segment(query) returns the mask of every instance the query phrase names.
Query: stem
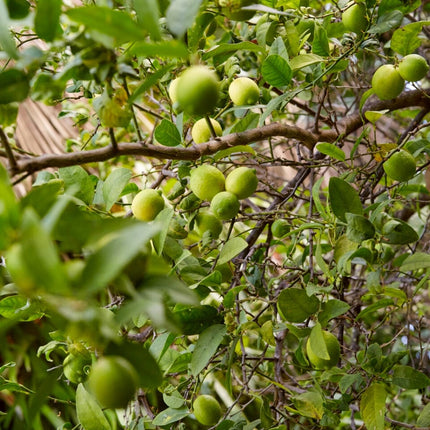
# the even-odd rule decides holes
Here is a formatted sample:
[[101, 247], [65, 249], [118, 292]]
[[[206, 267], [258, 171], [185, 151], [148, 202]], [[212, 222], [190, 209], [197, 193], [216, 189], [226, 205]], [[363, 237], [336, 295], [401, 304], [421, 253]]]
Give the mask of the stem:
[[210, 117], [207, 115], [205, 115], [205, 119], [208, 126], [210, 130], [211, 134], [213, 138], [217, 138], [218, 137], [211, 121]]
[[10, 165], [10, 168], [14, 173], [17, 169], [17, 163], [14, 155], [11, 148], [7, 137], [2, 128], [0, 126], [0, 140], [4, 149]]

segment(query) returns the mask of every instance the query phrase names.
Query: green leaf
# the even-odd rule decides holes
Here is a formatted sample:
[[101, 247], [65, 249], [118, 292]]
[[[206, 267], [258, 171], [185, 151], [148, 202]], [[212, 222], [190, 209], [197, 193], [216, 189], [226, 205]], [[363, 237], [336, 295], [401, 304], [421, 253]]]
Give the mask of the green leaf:
[[153, 420], [152, 419], [152, 424], [158, 426], [165, 426], [171, 424], [180, 420], [184, 418], [190, 414], [188, 408], [184, 407], [178, 409], [170, 407], [157, 414]]
[[403, 19], [403, 13], [398, 10], [393, 10], [386, 13], [379, 17], [377, 23], [369, 28], [368, 33], [373, 34], [381, 34], [386, 32], [400, 25]]
[[399, 219], [393, 219], [384, 224], [382, 233], [384, 237], [384, 241], [391, 244], [407, 244], [415, 242], [419, 240], [419, 237], [417, 233], [410, 225], [403, 221]]
[[288, 61], [289, 59], [288, 51], [282, 38], [282, 37], [278, 36], [274, 41], [271, 46], [269, 51], [269, 55], [276, 55], [280, 56], [286, 60]]
[[13, 102], [19, 102], [24, 100], [28, 95], [30, 87], [29, 86], [29, 81], [26, 73], [21, 70], [13, 68], [0, 72], [0, 104], [7, 104]]
[[218, 265], [226, 263], [230, 261], [246, 248], [247, 248], [248, 244], [243, 238], [239, 237], [233, 237], [226, 242], [220, 252], [219, 256]]
[[72, 166], [68, 167], [58, 169], [59, 178], [64, 180], [65, 191], [78, 189], [79, 191], [74, 195], [89, 205], [92, 202], [94, 194], [94, 182], [85, 170], [80, 166]]
[[82, 276], [81, 285], [81, 289], [88, 294], [93, 294], [104, 288], [110, 282], [119, 275], [122, 270], [146, 245], [149, 241], [157, 232], [158, 228], [152, 224], [142, 223], [139, 222], [121, 230], [108, 241], [103, 246], [88, 257]]
[[340, 161], [345, 161], [346, 156], [343, 150], [335, 145], [336, 144], [322, 142], [324, 143], [319, 143], [316, 145], [316, 149], [323, 154], [330, 156], [330, 157]]
[[106, 179], [103, 185], [103, 196], [107, 211], [109, 211], [113, 205], [119, 198], [124, 188], [130, 180], [132, 176], [132, 170], [125, 168], [118, 168], [113, 170]]
[[30, 3], [26, 0], [6, 0], [6, 3], [9, 10], [9, 15], [11, 19], [17, 20], [25, 18], [29, 14], [30, 8]]
[[82, 384], [79, 384], [76, 391], [76, 411], [78, 419], [84, 430], [111, 430], [111, 427], [101, 408], [94, 397], [86, 390]]
[[360, 402], [360, 409], [362, 418], [368, 430], [384, 430], [384, 416], [386, 408], [385, 406], [386, 394], [385, 386], [380, 383], [372, 383], [365, 391], [362, 395]]
[[165, 146], [169, 146], [171, 147], [179, 145], [182, 141], [181, 136], [175, 124], [170, 121], [164, 118], [160, 123], [155, 129], [154, 134], [155, 139], [161, 144]]
[[191, 375], [196, 376], [203, 370], [217, 350], [226, 333], [226, 327], [220, 324], [216, 324], [209, 327], [201, 333], [194, 349], [190, 367]]
[[198, 305], [194, 306], [178, 305], [174, 307], [173, 313], [174, 317], [181, 329], [181, 332], [186, 335], [192, 335], [199, 334], [204, 330], [214, 323], [218, 322], [222, 322], [222, 318], [219, 314], [217, 308], [209, 305]]
[[422, 252], [418, 252], [409, 256], [403, 261], [401, 266], [400, 271], [404, 272], [416, 270], [430, 268], [430, 255]]
[[117, 10], [113, 10], [107, 7], [91, 6], [84, 6], [71, 9], [66, 12], [70, 19], [86, 26], [89, 30], [98, 32], [106, 36], [102, 41], [109, 47], [114, 47], [122, 44], [126, 42], [137, 41], [142, 41], [145, 37], [145, 30], [138, 24], [125, 12]]
[[193, 23], [199, 11], [202, 0], [172, 0], [166, 12], [167, 25], [169, 29], [177, 38], [181, 38], [185, 34], [187, 30]]
[[[16, 59], [18, 58], [18, 52], [12, 34], [10, 30], [9, 13], [5, 1], [0, 1], [0, 49], [4, 50], [11, 58]], [[0, 85], [0, 89], [4, 86]]]
[[157, 0], [133, 0], [133, 6], [136, 13], [138, 24], [140, 24], [143, 28], [147, 30], [152, 40], [159, 40], [161, 36], [160, 28], [159, 23], [159, 9]]
[[421, 32], [424, 25], [430, 25], [430, 21], [425, 22], [421, 21], [408, 24], [401, 28], [395, 30], [391, 38], [390, 46], [392, 50], [404, 56], [414, 53], [421, 45], [423, 41], [422, 39], [418, 37]]
[[312, 53], [317, 55], [324, 56], [330, 56], [329, 40], [327, 36], [327, 32], [325, 28], [320, 25], [315, 25], [313, 42], [312, 43]]
[[186, 46], [180, 41], [174, 40], [167, 40], [154, 43], [144, 42], [138, 42], [131, 47], [126, 53], [127, 57], [134, 56], [134, 55], [141, 58], [153, 57], [170, 58], [179, 58], [186, 59], [188, 56], [188, 50]]
[[318, 64], [323, 62], [323, 58], [318, 55], [314, 54], [302, 54], [290, 59], [290, 66], [294, 72], [295, 71], [311, 65]]
[[225, 43], [218, 46], [210, 50], [203, 55], [203, 60], [207, 60], [213, 57], [223, 54], [231, 53], [232, 52], [236, 52], [240, 50], [243, 50], [255, 52], [261, 52], [265, 50], [262, 47], [251, 42], [245, 41], [247, 42], [242, 42], [230, 44]]
[[375, 303], [366, 307], [357, 315], [356, 319], [362, 319], [369, 314], [374, 314], [376, 310], [388, 307], [389, 306], [394, 305], [394, 303], [392, 299], [382, 299], [380, 300], [379, 300]]
[[368, 219], [361, 215], [358, 215], [347, 212], [345, 215], [347, 223], [347, 229], [346, 234], [349, 240], [359, 243], [365, 240], [373, 238], [375, 234], [375, 228], [371, 222]]
[[379, 111], [366, 111], [364, 114], [366, 119], [373, 124], [374, 124], [382, 117], [387, 113], [390, 111], [387, 109]]
[[282, 318], [287, 321], [297, 323], [305, 321], [309, 317], [317, 312], [320, 304], [319, 300], [314, 296], [308, 296], [305, 290], [294, 288], [289, 288], [283, 290], [279, 295], [277, 305], [278, 310]]
[[322, 304], [322, 309], [317, 318], [324, 327], [330, 320], [346, 313], [350, 309], [350, 305], [340, 300], [332, 299]]
[[293, 398], [293, 401], [296, 408], [300, 415], [307, 417], [312, 418], [319, 420], [321, 419], [324, 413], [324, 409], [323, 405], [324, 401], [320, 393], [313, 391], [309, 391], [298, 395]]
[[16, 120], [18, 114], [18, 110], [19, 104], [15, 102], [14, 103], [4, 104], [0, 104], [0, 126], [7, 127], [14, 124]]
[[40, 304], [37, 300], [33, 301], [26, 297], [19, 295], [12, 295], [0, 300], [0, 315], [6, 318], [12, 319], [18, 321], [32, 321], [41, 318], [44, 314]]
[[38, 36], [45, 41], [50, 42], [54, 40], [56, 36], [60, 33], [61, 29], [59, 22], [61, 12], [62, 0], [38, 0], [34, 24], [35, 24], [35, 30]]
[[418, 417], [417, 422], [417, 426], [423, 427], [428, 426], [430, 426], [430, 403], [428, 403], [423, 409]]
[[337, 177], [331, 177], [329, 183], [329, 192], [330, 204], [333, 212], [337, 218], [346, 223], [346, 218], [345, 214], [349, 213], [361, 215], [363, 210], [359, 195], [355, 189], [347, 182]]
[[[169, 226], [174, 214], [174, 210], [169, 207], [165, 207], [157, 216], [155, 220], [161, 227], [160, 230], [154, 238], [153, 241], [154, 247], [158, 255], [161, 255], [164, 249], [168, 232], [169, 230]], [[166, 246], [170, 246], [168, 243]]]
[[396, 365], [393, 370], [393, 384], [405, 389], [422, 389], [430, 386], [430, 378], [422, 372], [419, 371], [409, 366], [403, 365]]
[[229, 134], [236, 133], [237, 133], [245, 131], [249, 129], [252, 129], [257, 127], [260, 116], [260, 115], [254, 112], [250, 112], [242, 118], [237, 122], [236, 122], [230, 130]]
[[268, 83], [274, 87], [279, 88], [286, 86], [291, 82], [292, 76], [292, 72], [291, 68], [288, 63], [284, 58], [279, 55], [269, 55], [264, 61], [262, 65], [261, 70], [263, 77], [266, 81]]
[[324, 339], [321, 324], [317, 322], [311, 331], [309, 339], [310, 347], [311, 351], [319, 358], [323, 360], [330, 360], [330, 356]]

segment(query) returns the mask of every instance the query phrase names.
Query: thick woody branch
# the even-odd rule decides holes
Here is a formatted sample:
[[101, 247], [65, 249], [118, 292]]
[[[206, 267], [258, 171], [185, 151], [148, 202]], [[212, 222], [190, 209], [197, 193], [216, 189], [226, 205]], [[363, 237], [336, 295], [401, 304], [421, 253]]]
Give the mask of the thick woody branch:
[[430, 109], [430, 90], [422, 91], [417, 90], [404, 93], [396, 99], [389, 101], [381, 101], [373, 97], [367, 101], [362, 112], [358, 112], [346, 117], [338, 123], [336, 129], [323, 130], [318, 133], [314, 133], [310, 131], [296, 126], [283, 123], [273, 123], [239, 133], [232, 134], [213, 139], [205, 143], [186, 148], [182, 147], [170, 147], [159, 145], [149, 144], [145, 142], [127, 143], [118, 143], [116, 147], [110, 146], [93, 150], [61, 154], [46, 154], [36, 157], [23, 157], [16, 161], [15, 166], [10, 162], [10, 170], [13, 175], [25, 172], [30, 173], [51, 167], [64, 167], [108, 160], [120, 156], [140, 156], [168, 160], [196, 160], [203, 156], [212, 155], [221, 150], [236, 146], [248, 144], [277, 136], [296, 140], [311, 149], [319, 142], [333, 142], [354, 132], [364, 125], [367, 121], [364, 115], [365, 111], [378, 111], [386, 109], [393, 111], [408, 107], [425, 107]]

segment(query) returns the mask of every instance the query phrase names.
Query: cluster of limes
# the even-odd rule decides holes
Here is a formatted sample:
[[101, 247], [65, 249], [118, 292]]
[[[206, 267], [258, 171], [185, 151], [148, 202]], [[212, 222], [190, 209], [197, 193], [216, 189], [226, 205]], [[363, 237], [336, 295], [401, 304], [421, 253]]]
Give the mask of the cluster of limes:
[[388, 100], [393, 99], [399, 95], [403, 90], [405, 85], [405, 81], [416, 82], [424, 78], [429, 70], [429, 66], [425, 58], [417, 54], [411, 54], [406, 56], [399, 62], [398, 66], [391, 64], [386, 64], [379, 67], [375, 72], [372, 78], [372, 87], [376, 95], [382, 100]]

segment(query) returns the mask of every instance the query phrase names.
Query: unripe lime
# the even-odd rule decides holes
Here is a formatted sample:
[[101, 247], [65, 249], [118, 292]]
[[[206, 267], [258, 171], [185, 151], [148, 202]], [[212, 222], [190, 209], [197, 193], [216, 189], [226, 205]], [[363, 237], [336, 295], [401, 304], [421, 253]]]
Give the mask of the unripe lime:
[[410, 179], [415, 175], [416, 169], [416, 163], [415, 159], [408, 151], [404, 150], [399, 151], [394, 153], [388, 160], [383, 163], [383, 168], [388, 177], [392, 179], [397, 181], [402, 182], [406, 181]]
[[179, 79], [180, 78], [176, 78], [171, 81], [168, 91], [169, 96], [173, 104], [177, 102], [177, 91]]
[[119, 356], [107, 356], [99, 359], [92, 367], [88, 380], [88, 384], [90, 389], [102, 407], [107, 408], [125, 408], [129, 402], [133, 398], [138, 385], [138, 376], [136, 371], [130, 363], [125, 359]]
[[365, 4], [360, 2], [361, 3], [356, 3], [343, 12], [342, 17], [342, 21], [344, 26], [347, 30], [352, 31], [358, 34], [366, 30], [369, 22], [368, 21], [367, 13]]
[[91, 365], [92, 361], [91, 354], [86, 350], [81, 352], [71, 353], [67, 355], [63, 362], [63, 372], [65, 377], [70, 381], [76, 384], [83, 382], [87, 379], [87, 372]]
[[405, 56], [399, 63], [398, 71], [402, 78], [410, 82], [415, 82], [420, 80], [425, 77], [429, 69], [427, 62], [422, 56], [415, 54], [411, 54]]
[[196, 225], [198, 233], [202, 236], [208, 230], [210, 234], [213, 239], [218, 238], [222, 230], [223, 226], [221, 221], [216, 217], [212, 214], [204, 212], [200, 212], [196, 217]]
[[219, 4], [222, 8], [222, 11], [229, 19], [237, 21], [243, 21], [251, 19], [255, 14], [256, 12], [252, 10], [242, 10], [243, 7], [258, 3], [258, 0], [219, 0]]
[[231, 219], [235, 217], [239, 211], [240, 205], [239, 201], [236, 195], [228, 191], [222, 191], [215, 195], [212, 200], [210, 207], [212, 211], [216, 217], [222, 220], [227, 220]]
[[323, 336], [324, 340], [330, 359], [326, 360], [321, 358], [311, 349], [310, 342], [310, 337], [306, 344], [306, 352], [309, 360], [312, 365], [317, 369], [328, 369], [336, 365], [339, 360], [340, 356], [340, 345], [336, 337], [331, 333], [327, 331], [322, 331]]
[[271, 227], [271, 230], [273, 237], [277, 238], [281, 238], [288, 234], [290, 230], [290, 224], [287, 220], [283, 219], [278, 219], [273, 222], [273, 223]]
[[165, 203], [163, 198], [156, 190], [152, 189], [144, 189], [137, 194], [134, 198], [132, 202], [131, 208], [134, 215], [137, 219], [144, 221], [152, 221], [157, 215], [164, 207]]
[[403, 90], [405, 83], [404, 79], [400, 75], [398, 71], [394, 66], [390, 64], [386, 64], [379, 67], [375, 72], [372, 78], [372, 86], [376, 95], [382, 100], [389, 100], [394, 98], [398, 96]]
[[234, 104], [239, 106], [246, 105], [254, 105], [259, 99], [260, 95], [260, 91], [258, 85], [254, 81], [249, 78], [245, 77], [241, 77], [232, 81], [229, 87], [229, 95], [231, 99]]
[[176, 90], [177, 100], [180, 106], [188, 113], [192, 115], [206, 115], [213, 111], [218, 101], [219, 95], [219, 82], [216, 73], [204, 66], [192, 66], [183, 72], [179, 79]]
[[202, 165], [191, 171], [190, 178], [190, 183], [189, 183], [191, 191], [201, 200], [211, 201], [214, 196], [225, 189], [225, 179], [223, 173], [215, 167], [210, 165]]
[[213, 426], [218, 422], [222, 415], [221, 407], [217, 400], [213, 396], [207, 395], [199, 395], [193, 403], [193, 411], [196, 418], [198, 422], [204, 425], [209, 426]]
[[225, 182], [225, 189], [236, 195], [239, 200], [244, 199], [252, 195], [256, 191], [258, 184], [258, 179], [256, 175], [256, 170], [242, 166], [231, 171], [227, 176]]
[[[192, 128], [191, 134], [193, 139], [196, 144], [203, 143], [209, 141], [213, 137], [210, 129], [205, 118], [202, 118], [196, 122]], [[222, 129], [220, 123], [214, 119], [211, 118], [210, 120], [215, 132], [217, 136], [222, 136]]]

